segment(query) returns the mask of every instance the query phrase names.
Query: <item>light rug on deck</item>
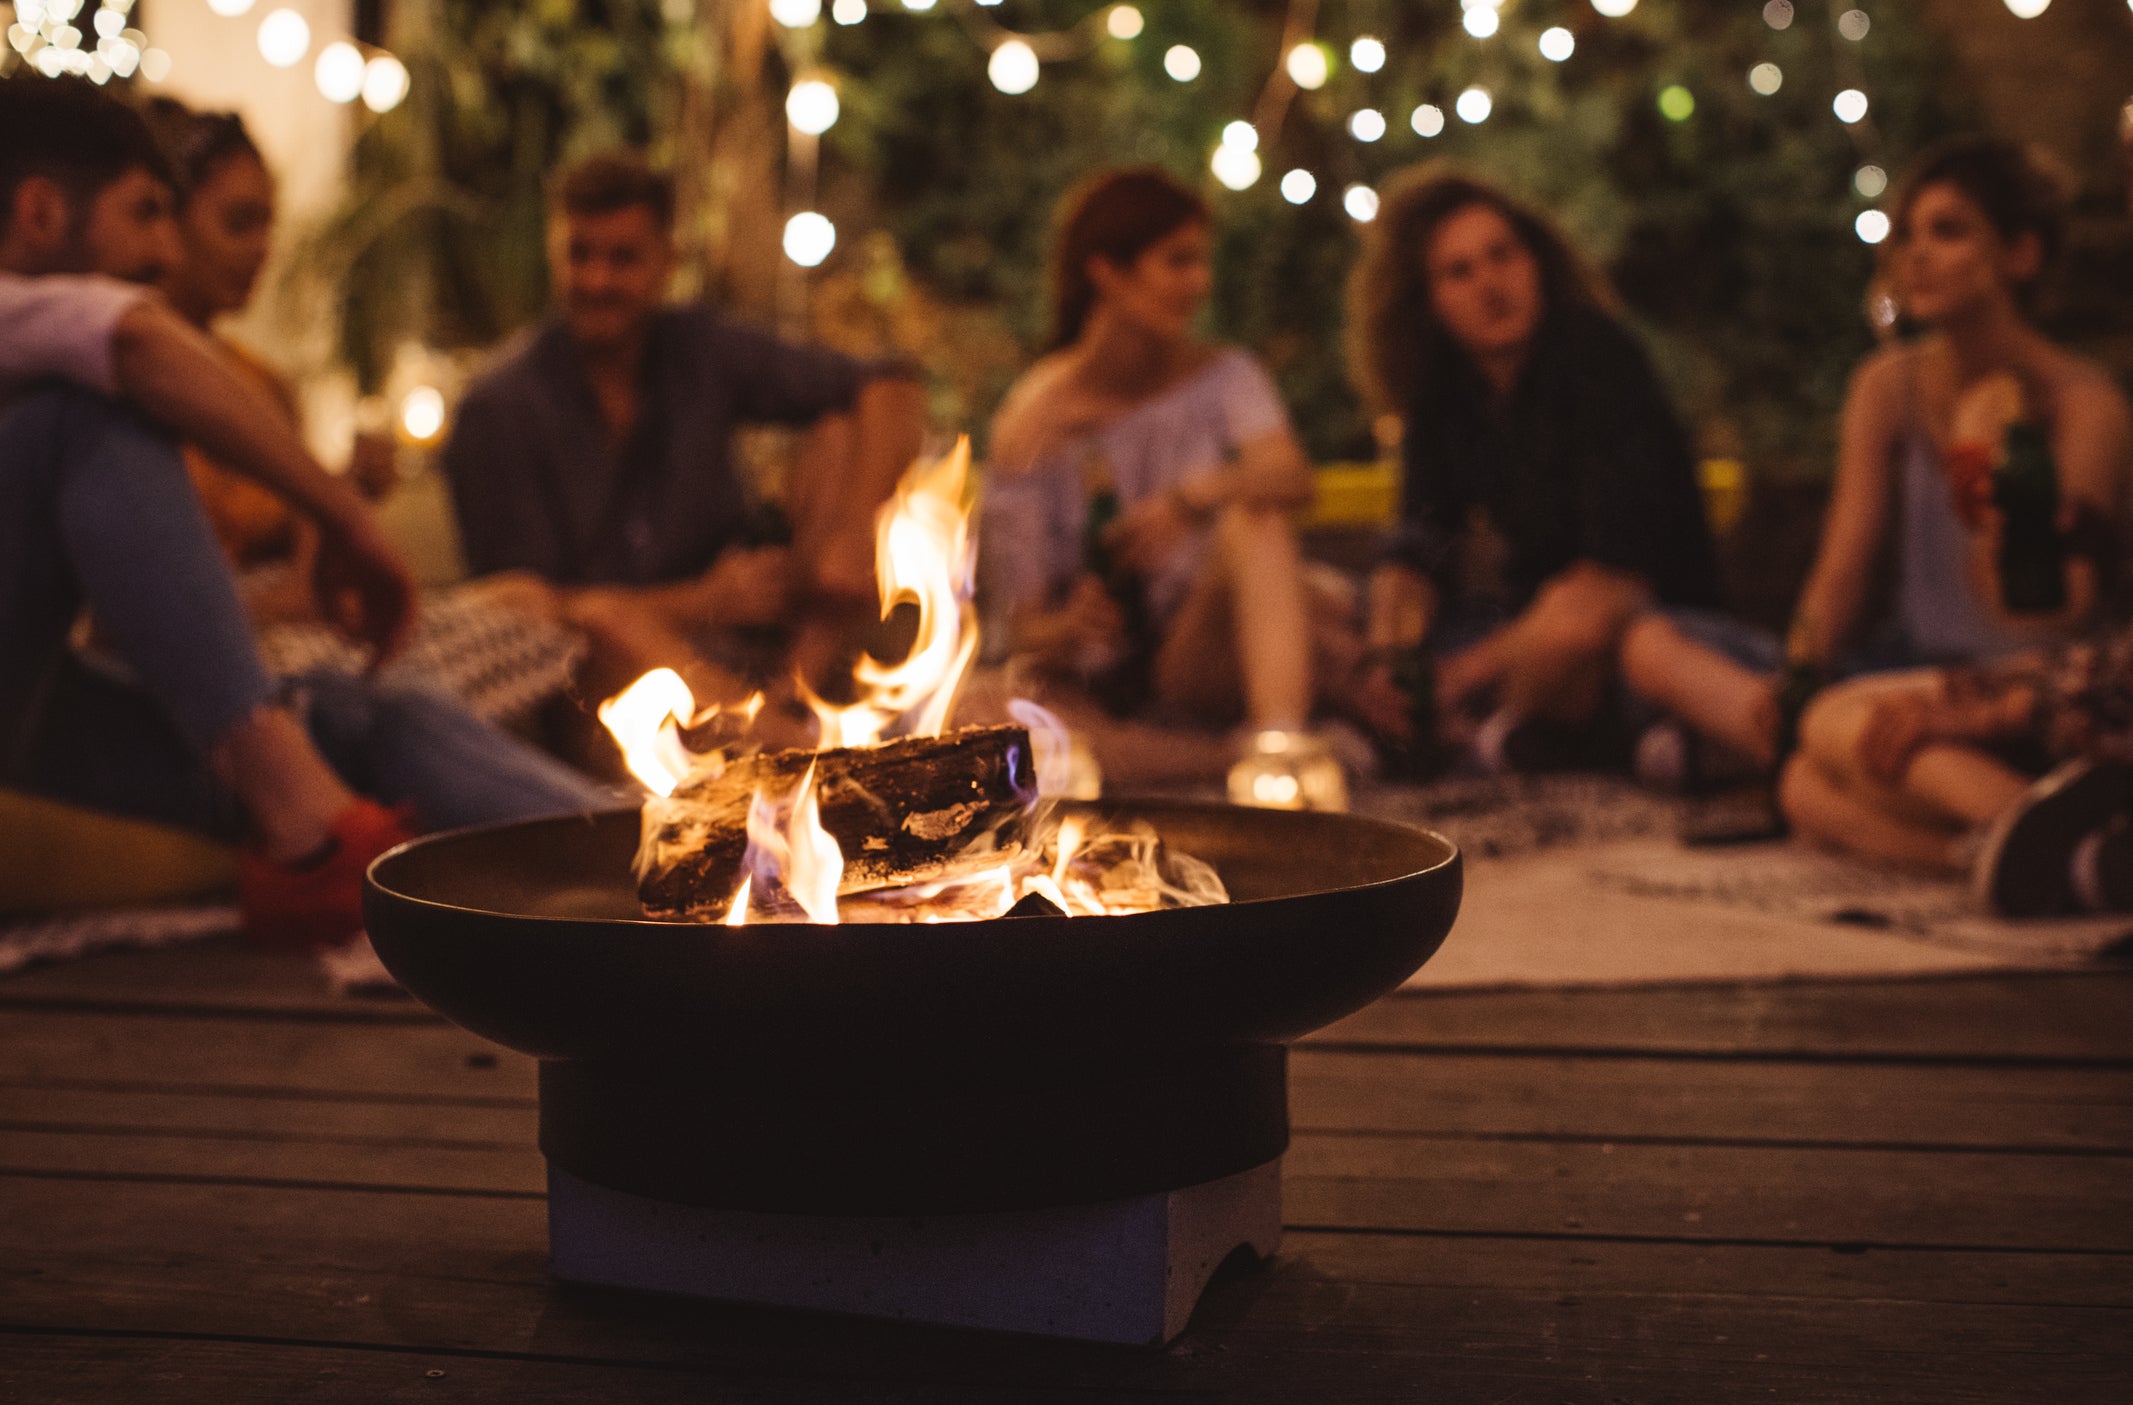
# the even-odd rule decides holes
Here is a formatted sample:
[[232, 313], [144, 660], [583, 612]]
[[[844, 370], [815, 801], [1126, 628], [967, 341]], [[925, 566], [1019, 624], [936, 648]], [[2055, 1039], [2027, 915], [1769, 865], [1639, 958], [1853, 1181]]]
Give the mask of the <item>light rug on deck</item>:
[[0, 976], [39, 962], [71, 960], [108, 950], [157, 947], [233, 933], [238, 929], [238, 910], [229, 904], [183, 904], [94, 910], [70, 915], [0, 917]]
[[1958, 880], [1883, 870], [1784, 842], [1691, 849], [1675, 839], [1680, 805], [1605, 777], [1574, 776], [1459, 782], [1416, 790], [1373, 790], [1358, 797], [1358, 810], [1440, 829], [1468, 854], [1466, 894], [1459, 919], [1441, 951], [1408, 983], [1415, 988], [1716, 983], [1765, 980], [1866, 978], [2077, 966], [2128, 953], [2133, 917], [2010, 922], [1983, 916]]

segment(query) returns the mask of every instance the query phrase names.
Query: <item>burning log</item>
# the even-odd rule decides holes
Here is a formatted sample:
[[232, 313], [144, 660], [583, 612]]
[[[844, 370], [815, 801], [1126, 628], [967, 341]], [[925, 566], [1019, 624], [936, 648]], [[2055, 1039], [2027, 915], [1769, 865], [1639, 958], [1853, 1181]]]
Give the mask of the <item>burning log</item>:
[[717, 920], [731, 905], [742, 880], [750, 807], [757, 793], [786, 794], [798, 787], [812, 765], [821, 827], [837, 840], [845, 861], [839, 892], [849, 893], [924, 881], [1018, 857], [1023, 852], [1028, 818], [1036, 793], [1029, 734], [1020, 726], [974, 727], [936, 737], [905, 737], [876, 746], [818, 751], [798, 749], [742, 756], [683, 780], [670, 797], [646, 802], [638, 866], [639, 902], [651, 917]]

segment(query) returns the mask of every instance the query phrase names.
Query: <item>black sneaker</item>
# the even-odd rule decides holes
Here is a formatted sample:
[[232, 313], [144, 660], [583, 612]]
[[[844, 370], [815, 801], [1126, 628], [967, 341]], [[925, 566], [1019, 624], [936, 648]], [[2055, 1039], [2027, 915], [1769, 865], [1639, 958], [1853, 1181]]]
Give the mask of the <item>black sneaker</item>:
[[2017, 918], [2053, 916], [2079, 912], [2087, 907], [2075, 887], [2075, 856], [2088, 836], [2103, 829], [2125, 809], [2129, 788], [2129, 770], [2122, 765], [2085, 761], [2067, 762], [2035, 783], [2020, 802], [1990, 825], [1972, 871], [1972, 888], [1980, 904], [2002, 916]]

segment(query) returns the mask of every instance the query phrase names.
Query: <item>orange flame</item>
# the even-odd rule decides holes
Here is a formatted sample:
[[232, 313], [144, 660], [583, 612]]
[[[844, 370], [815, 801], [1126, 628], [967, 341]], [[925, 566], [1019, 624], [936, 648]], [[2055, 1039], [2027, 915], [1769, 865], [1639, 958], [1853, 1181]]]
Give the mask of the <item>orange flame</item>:
[[615, 739], [632, 774], [658, 795], [669, 796], [692, 769], [696, 759], [683, 744], [679, 730], [696, 716], [695, 697], [686, 682], [671, 668], [658, 668], [642, 676], [621, 693], [599, 704], [598, 717]]
[[734, 926], [734, 910], [747, 917], [746, 895], [760, 876], [765, 890], [780, 886], [810, 921], [824, 925], [839, 924], [837, 897], [845, 865], [839, 842], [822, 827], [816, 795], [816, 768], [811, 766], [788, 798], [779, 803], [758, 788], [747, 819], [748, 844], [743, 860], [744, 886], [726, 920]]

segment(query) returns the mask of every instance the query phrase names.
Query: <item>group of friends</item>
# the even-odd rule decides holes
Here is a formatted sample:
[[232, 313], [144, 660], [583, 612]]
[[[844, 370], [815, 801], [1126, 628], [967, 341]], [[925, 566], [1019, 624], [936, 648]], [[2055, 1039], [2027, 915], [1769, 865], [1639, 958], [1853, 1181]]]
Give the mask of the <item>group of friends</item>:
[[[2133, 473], [2133, 417], [2110, 374], [2046, 339], [2030, 312], [2060, 242], [2064, 209], [2054, 181], [2015, 145], [1966, 137], [1923, 153], [1894, 199], [1885, 273], [1911, 335], [1876, 350], [1852, 376], [1821, 547], [1784, 640], [1728, 617], [1688, 436], [1609, 288], [1545, 215], [1470, 173], [1429, 165], [1389, 182], [1349, 280], [1349, 371], [1370, 412], [1402, 427], [1400, 520], [1362, 579], [1308, 559], [1292, 523], [1313, 492], [1311, 466], [1267, 370], [1197, 331], [1211, 290], [1214, 214], [1195, 190], [1152, 168], [1098, 172], [1062, 203], [1051, 257], [1049, 346], [1010, 389], [984, 436], [980, 588], [995, 679], [969, 702], [1032, 692], [1066, 716], [1116, 781], [1158, 783], [1220, 777], [1246, 738], [1337, 732], [1387, 775], [1627, 764], [1650, 776], [1762, 779], [1794, 832], [1864, 856], [1972, 873], [1985, 903], [2014, 916], [2133, 906], [2133, 642], [2111, 635]], [[327, 623], [390, 659], [419, 623], [422, 596], [368, 501], [394, 484], [373, 443], [331, 473], [307, 450], [287, 387], [213, 327], [251, 301], [274, 230], [274, 179], [239, 119], [159, 100], [139, 111], [81, 83], [35, 78], [0, 82], [0, 784], [241, 839], [240, 901], [260, 938], [316, 945], [354, 932], [367, 862], [417, 830], [582, 811], [619, 802], [593, 747], [536, 749], [437, 690], [324, 672], [277, 678], [261, 664], [255, 631], [275, 618]], [[474, 586], [498, 609], [576, 632], [591, 649], [579, 696], [597, 699], [655, 665], [679, 668], [702, 701], [735, 702], [771, 683], [765, 742], [806, 742], [804, 689], [828, 692], [879, 622], [872, 518], [928, 438], [921, 372], [777, 339], [704, 303], [673, 303], [673, 184], [633, 154], [588, 159], [556, 179], [549, 239], [556, 311], [500, 350], [459, 401], [441, 458]], [[734, 431], [762, 423], [797, 431], [776, 503], [754, 501], [735, 462]], [[2009, 542], [2038, 536], [1997, 485], [2043, 454], [2046, 565], [2009, 589]]]

